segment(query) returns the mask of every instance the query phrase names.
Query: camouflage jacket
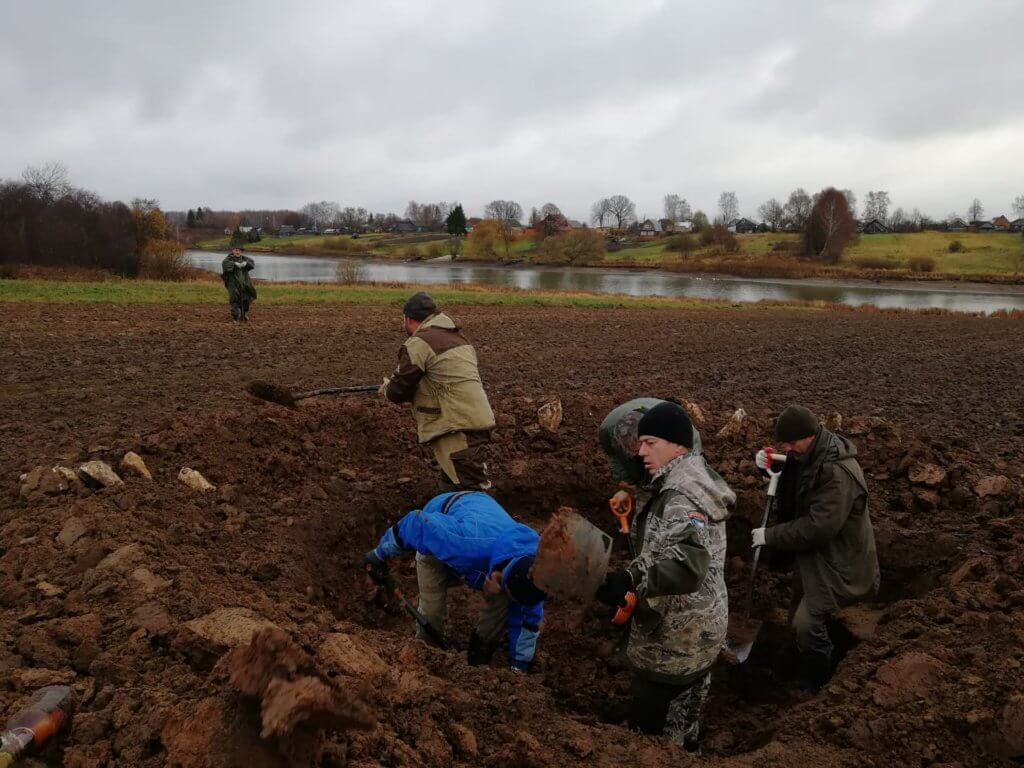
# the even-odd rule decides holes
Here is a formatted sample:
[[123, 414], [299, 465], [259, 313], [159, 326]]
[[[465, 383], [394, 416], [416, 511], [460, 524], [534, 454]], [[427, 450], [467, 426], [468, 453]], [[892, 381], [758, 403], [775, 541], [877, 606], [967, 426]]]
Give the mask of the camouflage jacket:
[[733, 491], [700, 455], [688, 454], [672, 460], [653, 476], [652, 497], [635, 520], [639, 555], [628, 567], [640, 600], [634, 615], [627, 651], [628, 662], [638, 674], [660, 682], [680, 684], [707, 670], [714, 662], [726, 638], [728, 619], [728, 599], [724, 576], [726, 545], [726, 521], [736, 497]]

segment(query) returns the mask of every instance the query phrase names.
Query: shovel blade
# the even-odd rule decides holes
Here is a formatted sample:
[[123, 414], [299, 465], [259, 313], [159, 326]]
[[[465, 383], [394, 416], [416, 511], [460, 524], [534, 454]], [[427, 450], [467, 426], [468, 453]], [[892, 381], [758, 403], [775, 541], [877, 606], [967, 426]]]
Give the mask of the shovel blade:
[[744, 663], [750, 654], [762, 625], [762, 621], [736, 616], [730, 616], [726, 642], [722, 649], [720, 657], [729, 664], [735, 665]]
[[613, 539], [569, 508], [560, 508], [541, 535], [533, 569], [533, 581], [548, 594], [562, 599], [589, 602], [606, 576]]

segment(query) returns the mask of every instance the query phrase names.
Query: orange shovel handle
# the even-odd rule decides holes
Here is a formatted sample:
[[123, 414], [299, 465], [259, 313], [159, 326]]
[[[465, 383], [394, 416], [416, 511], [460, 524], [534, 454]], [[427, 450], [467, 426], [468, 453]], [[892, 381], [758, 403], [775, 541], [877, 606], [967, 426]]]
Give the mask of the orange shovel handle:
[[612, 621], [613, 625], [618, 626], [623, 626], [629, 621], [636, 607], [638, 600], [636, 592], [628, 592], [625, 597], [625, 604], [618, 607]]
[[609, 503], [611, 511], [618, 521], [622, 533], [628, 534], [630, 529], [629, 519], [633, 511], [633, 497], [627, 495], [625, 502], [621, 502], [615, 497], [610, 498]]

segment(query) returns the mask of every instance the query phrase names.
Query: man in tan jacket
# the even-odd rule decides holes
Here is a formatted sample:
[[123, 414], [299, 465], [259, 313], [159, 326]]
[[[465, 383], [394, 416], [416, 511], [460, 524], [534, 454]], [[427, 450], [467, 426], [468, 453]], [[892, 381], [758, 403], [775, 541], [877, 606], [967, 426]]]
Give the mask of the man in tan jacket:
[[491, 485], [483, 455], [484, 448], [490, 441], [490, 431], [495, 425], [495, 419], [481, 382], [475, 350], [449, 316], [440, 312], [434, 300], [420, 291], [408, 299], [403, 307], [404, 325], [408, 338], [399, 352], [399, 363], [393, 375], [384, 381], [380, 392], [394, 403], [412, 402], [419, 443], [430, 446], [442, 474], [440, 485], [442, 490], [487, 490]]

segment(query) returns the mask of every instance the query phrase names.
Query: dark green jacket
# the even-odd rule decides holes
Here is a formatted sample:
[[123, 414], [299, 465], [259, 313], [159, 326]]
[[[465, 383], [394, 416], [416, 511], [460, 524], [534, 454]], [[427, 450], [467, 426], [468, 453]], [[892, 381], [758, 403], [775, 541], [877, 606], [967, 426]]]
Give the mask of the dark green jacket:
[[814, 616], [830, 615], [845, 606], [873, 595], [879, 587], [879, 569], [873, 530], [868, 509], [868, 493], [863, 473], [856, 459], [857, 451], [850, 441], [822, 427], [801, 463], [796, 496], [796, 507], [789, 522], [768, 527], [765, 537], [766, 545], [774, 549], [795, 553], [797, 565], [809, 611]]
[[255, 301], [257, 294], [249, 275], [255, 266], [253, 259], [244, 255], [240, 261], [233, 260], [229, 254], [222, 262], [222, 278], [229, 294], [230, 304], [241, 304], [245, 301]]

